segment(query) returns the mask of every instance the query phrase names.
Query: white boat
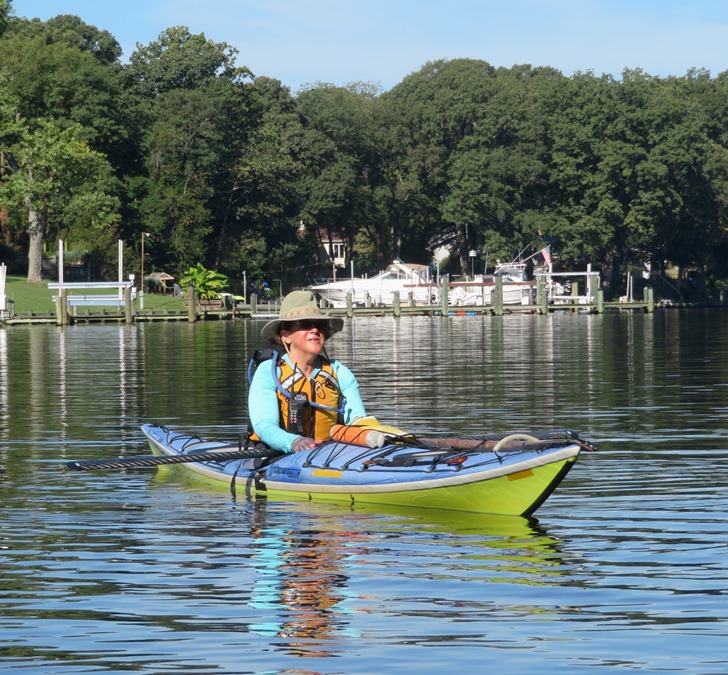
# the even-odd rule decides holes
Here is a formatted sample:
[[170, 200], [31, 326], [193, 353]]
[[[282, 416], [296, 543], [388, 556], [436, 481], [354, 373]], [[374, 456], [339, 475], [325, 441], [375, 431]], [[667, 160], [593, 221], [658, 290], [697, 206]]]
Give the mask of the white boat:
[[513, 262], [506, 264], [498, 264], [493, 275], [476, 275], [471, 281], [457, 282], [450, 282], [449, 287], [448, 304], [453, 307], [464, 306], [487, 306], [493, 304], [493, 296], [496, 284], [496, 277], [503, 277], [503, 304], [508, 305], [527, 305], [535, 302], [536, 281], [526, 280], [526, 264]]
[[371, 277], [351, 278], [309, 286], [308, 289], [316, 293], [332, 307], [338, 308], [347, 306], [347, 295], [351, 294], [353, 305], [366, 306], [392, 306], [394, 302], [395, 292], [399, 293], [400, 302], [404, 304], [413, 301], [417, 304], [432, 304], [438, 302], [439, 293], [437, 285], [430, 281], [430, 268], [426, 265], [408, 264], [396, 259], [382, 272]]
[[[347, 295], [351, 294], [353, 306], [393, 306], [395, 292], [399, 292], [400, 302], [404, 304], [414, 301], [417, 305], [434, 305], [440, 303], [440, 283], [430, 279], [430, 269], [427, 265], [409, 264], [396, 259], [386, 270], [368, 278], [351, 278], [308, 286], [308, 290], [315, 292], [333, 308], [343, 308], [347, 306]], [[448, 286], [448, 303], [449, 307], [493, 306], [497, 276], [502, 278], [503, 305], [530, 305], [536, 302], [536, 281], [527, 279], [526, 262], [510, 262], [504, 264], [498, 263], [493, 275], [477, 275], [468, 281], [449, 281]], [[553, 282], [548, 273], [544, 288], [549, 298], [562, 292], [561, 285]]]

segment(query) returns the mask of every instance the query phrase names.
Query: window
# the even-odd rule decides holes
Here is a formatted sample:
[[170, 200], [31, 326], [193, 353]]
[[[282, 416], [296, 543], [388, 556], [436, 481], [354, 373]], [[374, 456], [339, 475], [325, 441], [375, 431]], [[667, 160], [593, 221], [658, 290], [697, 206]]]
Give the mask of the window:
[[340, 242], [332, 243], [332, 247], [333, 256], [335, 260], [343, 260], [345, 257], [345, 248], [344, 244]]

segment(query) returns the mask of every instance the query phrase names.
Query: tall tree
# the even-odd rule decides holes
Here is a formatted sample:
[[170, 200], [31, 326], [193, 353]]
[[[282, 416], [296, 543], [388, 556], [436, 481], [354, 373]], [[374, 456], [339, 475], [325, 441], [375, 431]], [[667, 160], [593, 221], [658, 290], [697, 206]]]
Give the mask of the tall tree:
[[700, 118], [704, 120], [706, 137], [700, 148], [702, 155], [695, 167], [702, 171], [708, 188], [708, 195], [704, 191], [698, 197], [703, 200], [702, 204], [711, 214], [707, 236], [701, 236], [704, 223], [702, 218], [697, 217], [693, 223], [693, 237], [701, 241], [704, 246], [708, 248], [706, 263], [715, 276], [722, 279], [728, 278], [728, 107], [725, 102], [728, 98], [728, 71], [721, 73], [713, 80], [707, 71], [691, 70], [684, 79], [675, 80], [675, 84], [684, 88], [687, 97], [700, 105], [702, 112]]
[[357, 234], [366, 234], [371, 224], [371, 191], [377, 175], [377, 163], [373, 140], [371, 111], [373, 98], [371, 91], [358, 85], [347, 87], [336, 87], [329, 85], [319, 85], [298, 94], [297, 109], [301, 116], [304, 132], [302, 143], [303, 160], [306, 168], [301, 180], [301, 187], [304, 199], [301, 215], [311, 237], [315, 240], [325, 239], [330, 241], [336, 233], [348, 243], [347, 250], [352, 253]]
[[[706, 227], [713, 229], [717, 220], [709, 184], [701, 166], [708, 147], [706, 120], [697, 100], [691, 100], [674, 80], [662, 80], [637, 70], [624, 72], [621, 81], [582, 75], [575, 78], [574, 96], [554, 126], [559, 132], [556, 137], [552, 178], [561, 185], [565, 195], [558, 232], [565, 254], [573, 259], [580, 252], [602, 261], [610, 287], [618, 288], [626, 266], [650, 262], [660, 269], [666, 257], [682, 264], [694, 263], [705, 258], [700, 245]], [[698, 235], [694, 223], [701, 223]]]
[[[485, 62], [471, 59], [458, 59], [451, 61], [442, 60], [428, 63], [380, 98], [387, 109], [387, 116], [393, 125], [393, 133], [389, 138], [392, 147], [397, 147], [397, 153], [387, 152], [390, 159], [398, 155], [404, 158], [399, 169], [390, 166], [383, 172], [389, 179], [398, 181], [399, 186], [392, 189], [392, 193], [408, 200], [406, 222], [401, 224], [402, 230], [393, 232], [395, 253], [419, 249], [420, 258], [424, 248], [435, 239], [443, 239], [443, 217], [441, 207], [448, 191], [448, 169], [453, 154], [466, 137], [471, 135], [482, 115], [483, 107], [492, 95], [495, 69]], [[467, 248], [465, 222], [448, 222], [446, 234], [455, 240], [463, 272], [467, 267], [467, 254], [463, 263], [463, 253]], [[415, 200], [407, 196], [412, 190], [418, 195]], [[408, 185], [407, 190], [397, 189]]]
[[461, 270], [467, 263], [468, 250], [486, 248], [491, 260], [498, 258], [512, 259], [539, 238], [538, 234], [549, 219], [544, 212], [547, 208], [549, 147], [549, 119], [550, 101], [564, 79], [558, 71], [521, 66], [508, 70], [498, 69], [489, 100], [482, 105], [478, 121], [472, 133], [464, 139], [452, 153], [448, 175], [448, 189], [443, 201], [442, 211], [445, 221], [465, 226], [460, 253]]
[[[6, 174], [6, 195], [15, 194], [9, 221], [16, 224], [15, 232], [29, 232], [29, 279], [39, 280], [44, 235], [48, 234], [47, 221], [52, 206], [53, 217], [75, 249], [83, 249], [99, 263], [116, 256], [115, 240], [118, 232], [102, 237], [90, 221], [114, 228], [118, 218], [107, 213], [108, 204], [119, 205], [119, 184], [108, 175], [108, 161], [113, 162], [119, 176], [128, 166], [127, 119], [121, 102], [120, 67], [115, 60], [121, 52], [117, 42], [105, 31], [100, 31], [72, 16], [60, 16], [46, 22], [14, 20], [0, 42], [3, 58], [0, 62], [0, 76], [5, 79], [8, 92], [15, 102], [15, 113], [23, 122], [23, 132], [13, 147], [6, 147], [6, 165], [13, 168], [10, 175]], [[94, 202], [100, 209], [97, 219], [89, 216], [87, 210]], [[20, 218], [29, 217], [28, 226], [19, 226]], [[49, 154], [51, 147], [59, 153], [56, 159]], [[87, 207], [78, 206], [86, 199], [91, 199]], [[91, 184], [98, 194], [90, 196]], [[71, 196], [70, 188], [80, 192]], [[87, 214], [79, 217], [79, 208]], [[110, 244], [103, 250], [102, 242]], [[58, 236], [57, 227], [52, 234]]]
[[230, 219], [235, 217], [237, 192], [235, 167], [251, 130], [257, 122], [257, 113], [247, 80], [251, 75], [247, 69], [235, 67], [236, 51], [224, 43], [215, 43], [200, 35], [191, 35], [186, 27], [176, 27], [163, 32], [159, 39], [135, 51], [124, 74], [129, 90], [128, 99], [136, 114], [145, 121], [144, 146], [146, 174], [137, 191], [140, 201], [138, 212], [146, 228], [165, 243], [158, 262], [178, 273], [197, 262], [225, 267], [227, 250], [215, 246]]
[[13, 11], [12, 8], [12, 0], [0, 0], [0, 37], [4, 33], [7, 28], [9, 19]]
[[267, 279], [278, 278], [290, 285], [305, 279], [307, 254], [314, 258], [313, 250], [305, 248], [298, 236], [301, 217], [302, 198], [299, 183], [304, 172], [302, 142], [304, 131], [294, 100], [289, 89], [276, 80], [262, 77], [255, 80], [252, 90], [261, 113], [260, 123], [251, 129], [249, 138], [236, 164], [236, 210], [234, 219], [229, 219], [218, 244], [228, 251], [231, 272], [239, 277], [245, 272], [248, 280], [258, 285]]
[[28, 282], [40, 282], [42, 278], [42, 260], [44, 239], [54, 204], [58, 201], [87, 233], [86, 244], [90, 247], [98, 247], [108, 240], [107, 232], [115, 227], [118, 201], [107, 193], [111, 169], [102, 155], [90, 149], [82, 138], [80, 126], [72, 126], [62, 129], [52, 120], [39, 120], [33, 125], [17, 125], [12, 138], [2, 150], [5, 158], [3, 179], [0, 183], [0, 198], [17, 212], [27, 216], [28, 246]]
[[120, 45], [111, 33], [84, 22], [76, 15], [58, 15], [44, 22], [38, 19], [26, 20], [20, 20], [14, 23], [13, 32], [21, 35], [26, 39], [40, 37], [48, 43], [61, 43], [78, 50], [89, 53], [100, 63], [110, 66], [117, 66], [122, 53]]
[[624, 215], [611, 189], [622, 182], [615, 176], [605, 180], [605, 167], [602, 163], [613, 123], [619, 118], [614, 100], [618, 83], [610, 76], [597, 77], [590, 73], [577, 73], [566, 81], [551, 115], [551, 124], [549, 176], [552, 193], [550, 205], [551, 223], [545, 230], [551, 236], [564, 264], [568, 266], [588, 262], [605, 260], [609, 243], [622, 222]]
[[158, 39], [145, 46], [138, 46], [137, 50], [130, 56], [129, 64], [125, 69], [125, 78], [133, 96], [140, 100], [152, 101], [157, 96], [166, 92], [182, 89], [192, 90], [208, 84], [211, 80], [218, 79], [241, 84], [252, 75], [247, 68], [236, 66], [237, 50], [223, 42], [216, 43], [208, 39], [202, 34], [192, 34], [186, 26], [176, 26], [163, 31]]
[[21, 20], [15, 21], [2, 40], [3, 57], [0, 61], [0, 72], [6, 73], [9, 89], [18, 98], [21, 115], [29, 120], [43, 117], [55, 119], [60, 124], [77, 124], [81, 126], [83, 135], [94, 149], [105, 153], [118, 167], [124, 163], [120, 158], [126, 157], [128, 115], [123, 105], [119, 58], [121, 50], [115, 39], [107, 32], [84, 23], [75, 16], [64, 15], [53, 18], [46, 22]]

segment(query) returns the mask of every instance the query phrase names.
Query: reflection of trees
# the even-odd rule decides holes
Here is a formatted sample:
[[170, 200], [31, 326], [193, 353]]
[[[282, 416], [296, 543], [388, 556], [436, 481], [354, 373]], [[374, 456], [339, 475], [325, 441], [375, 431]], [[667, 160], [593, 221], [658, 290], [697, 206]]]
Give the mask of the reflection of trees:
[[[518, 429], [525, 430], [564, 425], [559, 408], [567, 387], [573, 388], [572, 377], [565, 383], [561, 373], [558, 327], [551, 318], [517, 314], [503, 317], [461, 317], [445, 320], [438, 317], [407, 317], [396, 323], [386, 324], [363, 320], [355, 321], [348, 333], [352, 342], [367, 345], [367, 353], [344, 343], [346, 336], [331, 344], [332, 353], [355, 369], [370, 413], [381, 416], [382, 421], [389, 421], [394, 409], [399, 419], [394, 423], [417, 432], [475, 434]], [[573, 345], [581, 351], [585, 345], [575, 338]], [[573, 346], [570, 338], [563, 341], [567, 349]], [[383, 353], [392, 354], [385, 362], [380, 358]], [[388, 382], [383, 390], [381, 382]]]

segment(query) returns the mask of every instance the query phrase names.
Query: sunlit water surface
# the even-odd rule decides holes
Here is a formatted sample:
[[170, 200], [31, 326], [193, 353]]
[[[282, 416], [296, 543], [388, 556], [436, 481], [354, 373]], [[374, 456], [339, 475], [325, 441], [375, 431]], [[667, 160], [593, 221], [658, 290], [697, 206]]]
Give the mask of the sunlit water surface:
[[727, 499], [728, 316], [719, 310], [672, 311], [644, 314], [421, 318], [357, 318], [329, 343], [329, 353], [354, 367], [370, 412], [382, 421], [425, 433], [472, 433], [570, 427], [599, 446], [599, 453], [584, 454], [562, 485], [537, 512], [538, 520], [266, 501], [251, 503], [187, 482], [182, 471], [133, 470], [78, 473], [65, 469], [66, 460], [149, 454], [138, 426], [151, 420], [216, 437], [236, 438], [246, 429], [246, 358], [259, 343], [260, 322], [107, 326], [0, 328], [0, 670], [22, 673], [200, 672], [219, 673], [311, 673], [470, 672], [559, 673], [609, 669], [630, 672], [721, 673], [728, 672], [728, 554]]

